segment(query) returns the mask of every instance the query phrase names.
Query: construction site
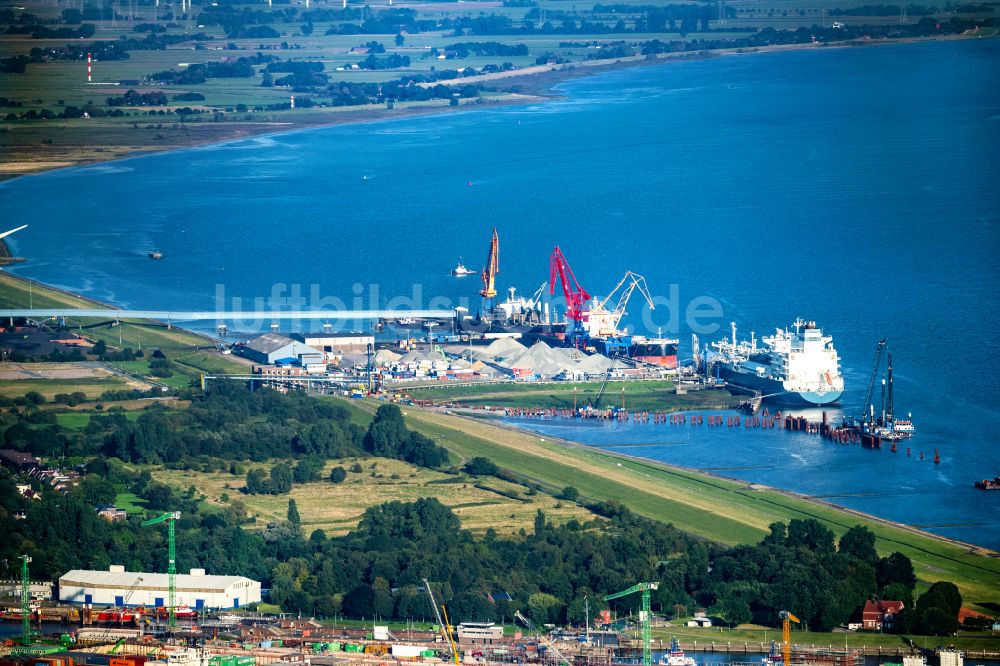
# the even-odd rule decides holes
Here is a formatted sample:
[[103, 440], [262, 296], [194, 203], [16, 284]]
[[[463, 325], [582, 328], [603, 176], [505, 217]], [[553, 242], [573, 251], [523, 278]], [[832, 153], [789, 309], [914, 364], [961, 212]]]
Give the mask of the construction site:
[[[903, 660], [904, 666], [927, 666], [926, 657], [914, 649], [874, 650], [795, 645], [790, 629], [800, 621], [791, 612], [781, 612], [782, 641], [761, 642], [667, 641], [652, 638], [654, 627], [672, 626], [651, 613], [651, 594], [659, 584], [643, 582], [603, 598], [611, 609], [596, 612], [583, 627], [541, 627], [517, 610], [513, 614], [513, 626], [473, 621], [456, 621], [433, 592], [437, 586], [424, 578], [423, 588], [435, 616], [426, 622], [408, 622], [405, 628], [390, 629], [388, 625], [323, 621], [257, 613], [251, 610], [190, 605], [190, 581], [179, 578], [173, 568], [173, 539], [167, 574], [129, 574], [116, 570], [107, 573], [116, 577], [117, 587], [106, 580], [90, 580], [90, 589], [103, 589], [109, 597], [67, 605], [65, 597], [76, 597], [82, 572], [70, 572], [60, 579], [59, 604], [45, 606], [32, 599], [28, 556], [21, 557], [21, 608], [6, 610], [3, 619], [20, 621], [21, 633], [5, 641], [0, 651], [0, 666], [252, 666], [273, 664], [350, 663], [384, 666], [406, 662], [469, 664], [533, 663], [554, 666], [709, 666], [713, 664], [768, 666], [862, 666], [866, 655]], [[163, 588], [152, 576], [165, 576], [168, 605], [152, 606], [143, 603], [144, 595]], [[939, 657], [943, 666], [962, 666], [963, 653], [942, 651]], [[616, 600], [639, 597], [639, 610], [614, 612]], [[146, 523], [171, 525], [180, 516], [170, 512]], [[63, 579], [76, 581], [69, 591], [63, 591]], [[686, 655], [686, 651], [699, 654], [699, 659]]]

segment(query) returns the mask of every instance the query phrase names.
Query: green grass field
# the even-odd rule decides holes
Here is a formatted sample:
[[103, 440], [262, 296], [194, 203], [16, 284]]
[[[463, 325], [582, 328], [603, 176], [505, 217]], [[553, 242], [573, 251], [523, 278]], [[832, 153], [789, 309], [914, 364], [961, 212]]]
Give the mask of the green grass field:
[[117, 495], [114, 502], [116, 507], [125, 511], [129, 514], [144, 514], [148, 509], [148, 505], [146, 501], [140, 498], [133, 493], [125, 492]]
[[557, 443], [527, 433], [506, 429], [491, 423], [413, 408], [406, 408], [408, 424], [461, 457], [485, 456], [523, 479], [555, 491], [572, 484], [586, 500], [621, 501], [638, 514], [676, 525], [685, 531], [724, 544], [755, 543], [764, 536], [770, 522], [809, 518], [818, 520], [839, 535], [858, 523], [875, 532], [880, 553], [899, 551], [911, 558], [920, 581], [925, 585], [940, 579], [956, 582], [969, 604], [996, 602], [1000, 596], [1000, 563], [992, 551], [966, 546], [816, 501], [763, 487], [633, 459], [567, 443]]
[[[56, 414], [56, 418], [57, 422], [61, 427], [69, 429], [81, 429], [86, 427], [95, 414], [100, 414], [105, 412], [74, 411], [70, 412], [61, 412]], [[131, 421], [135, 421], [141, 412], [137, 410], [126, 410], [122, 412], [127, 420]]]
[[731, 408], [740, 402], [725, 391], [703, 391], [680, 395], [674, 394], [674, 382], [667, 380], [648, 380], [650, 381], [609, 382], [597, 405], [603, 382], [510, 383], [457, 386], [435, 386], [407, 389], [414, 399], [474, 406], [485, 406], [570, 409], [590, 405], [600, 408], [624, 406], [631, 411], [678, 411], [686, 409]]
[[38, 392], [50, 401], [58, 394], [64, 393], [83, 392], [89, 400], [96, 398], [105, 392], [111, 390], [124, 390], [130, 388], [126, 382], [114, 376], [105, 376], [101, 377], [86, 377], [67, 379], [26, 379], [0, 380], [0, 395], [12, 398], [22, 396], [31, 391]]
[[[957, 648], [969, 652], [980, 651], [995, 652], [1000, 650], [1000, 635], [961, 632], [958, 636], [944, 637], [893, 634], [870, 632], [818, 632], [794, 630], [791, 636], [792, 645], [840, 648], [844, 647], [873, 649], [880, 648], [888, 653], [908, 649], [910, 639], [917, 647], [924, 648], [953, 645]], [[747, 625], [734, 629], [723, 627], [702, 628], [681, 626], [654, 628], [652, 632], [654, 650], [659, 648], [658, 640], [668, 647], [671, 638], [676, 637], [685, 645], [696, 643], [700, 646], [715, 644], [739, 650], [746, 644], [748, 651], [766, 651], [771, 640], [781, 641], [780, 630]], [[973, 658], [974, 654], [966, 654], [966, 660]]]

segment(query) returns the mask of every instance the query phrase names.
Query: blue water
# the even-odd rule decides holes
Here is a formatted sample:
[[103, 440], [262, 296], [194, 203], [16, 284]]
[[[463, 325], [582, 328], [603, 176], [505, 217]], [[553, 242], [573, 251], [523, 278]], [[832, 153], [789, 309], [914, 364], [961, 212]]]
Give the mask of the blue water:
[[[759, 335], [801, 316], [817, 320], [835, 339], [849, 384], [844, 404], [854, 409], [863, 399], [875, 342], [889, 337], [897, 379], [897, 411], [911, 411], [920, 433], [910, 446], [930, 457], [939, 448], [941, 465], [793, 436], [747, 436], [704, 429], [680, 433], [663, 426], [550, 427], [598, 446], [639, 443], [631, 452], [683, 465], [730, 469], [727, 474], [836, 499], [840, 503], [982, 545], [1000, 547], [1000, 494], [974, 490], [972, 481], [1000, 474], [997, 327], [1000, 237], [1000, 39], [735, 56], [624, 70], [563, 84], [563, 101], [301, 132], [57, 172], [0, 184], [3, 219], [32, 225], [11, 238], [14, 251], [31, 259], [9, 270], [124, 306], [164, 309], [244, 308], [298, 284], [301, 307], [323, 306], [336, 299], [355, 307], [395, 305], [407, 294], [420, 306], [478, 304], [477, 281], [447, 275], [460, 255], [475, 269], [481, 265], [492, 225], [501, 233], [501, 290], [512, 284], [529, 293], [548, 278], [548, 253], [559, 243], [582, 283], [591, 293], [605, 294], [628, 268], [645, 275], [659, 305], [652, 314], [633, 300], [628, 321], [640, 332], [677, 334], [685, 355], [692, 324], [684, 310], [694, 304], [719, 310], [696, 327], [704, 341], [725, 334], [730, 320]], [[161, 262], [145, 257], [151, 248], [164, 251]], [[240, 328], [268, 325], [268, 317]]]

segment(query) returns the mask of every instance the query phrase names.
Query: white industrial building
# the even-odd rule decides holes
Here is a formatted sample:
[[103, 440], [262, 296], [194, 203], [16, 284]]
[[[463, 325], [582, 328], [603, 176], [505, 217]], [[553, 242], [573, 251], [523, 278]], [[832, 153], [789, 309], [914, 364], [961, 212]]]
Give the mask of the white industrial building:
[[[127, 572], [122, 566], [112, 565], [108, 571], [71, 570], [59, 578], [59, 600], [64, 603], [91, 604], [98, 606], [166, 606], [168, 599], [168, 575], [163, 573]], [[197, 609], [204, 608], [218, 609], [243, 607], [261, 601], [261, 582], [239, 576], [207, 575], [204, 569], [192, 569], [190, 574], [177, 574], [175, 578], [176, 605]]]

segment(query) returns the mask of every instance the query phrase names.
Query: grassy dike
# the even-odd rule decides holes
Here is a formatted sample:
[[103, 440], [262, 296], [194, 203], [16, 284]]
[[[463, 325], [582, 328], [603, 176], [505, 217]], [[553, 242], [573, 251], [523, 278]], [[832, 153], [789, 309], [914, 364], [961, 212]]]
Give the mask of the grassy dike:
[[[245, 372], [246, 368], [224, 356], [213, 352], [214, 340], [196, 333], [175, 327], [167, 328], [160, 322], [135, 319], [121, 319], [121, 326], [114, 326], [109, 322], [69, 317], [66, 323], [71, 329], [94, 341], [102, 340], [110, 347], [130, 347], [134, 349], [161, 349], [187, 374], [194, 376], [200, 373], [234, 373]], [[62, 291], [0, 271], [0, 308], [108, 308], [106, 304]]]
[[431, 400], [438, 404], [451, 403], [475, 407], [480, 406], [568, 409], [590, 405], [599, 408], [624, 405], [631, 411], [680, 411], [692, 409], [734, 409], [741, 401], [727, 391], [698, 391], [676, 395], [674, 381], [664, 380], [616, 381], [608, 382], [602, 397], [600, 391], [605, 382], [553, 382], [486, 384], [469, 384], [457, 386], [432, 385], [407, 389], [408, 393], [416, 400]]
[[[638, 514], [668, 523], [690, 533], [726, 545], [758, 542], [767, 532], [767, 526], [774, 521], [815, 518], [839, 535], [856, 524], [867, 526], [876, 536], [879, 553], [902, 552], [912, 560], [922, 586], [941, 579], [955, 582], [969, 607], [995, 600], [1000, 589], [1000, 561], [996, 552], [941, 538], [925, 532], [787, 492], [612, 453], [603, 452], [564, 441], [555, 441], [494, 423], [411, 407], [405, 409], [408, 425], [451, 450], [459, 460], [483, 455], [522, 478], [554, 491], [574, 485], [584, 500], [620, 501]], [[376, 405], [370, 401], [351, 403], [355, 410], [371, 413]]]

